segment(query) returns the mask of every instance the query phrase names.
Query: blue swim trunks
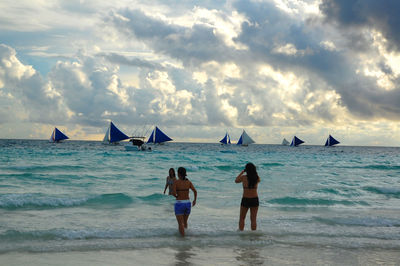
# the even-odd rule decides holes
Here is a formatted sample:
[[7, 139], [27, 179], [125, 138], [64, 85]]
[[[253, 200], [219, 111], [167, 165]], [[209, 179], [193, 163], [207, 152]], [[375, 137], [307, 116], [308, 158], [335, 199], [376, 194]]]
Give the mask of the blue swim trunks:
[[174, 206], [175, 214], [176, 215], [189, 215], [191, 211], [191, 204], [190, 200], [177, 200]]

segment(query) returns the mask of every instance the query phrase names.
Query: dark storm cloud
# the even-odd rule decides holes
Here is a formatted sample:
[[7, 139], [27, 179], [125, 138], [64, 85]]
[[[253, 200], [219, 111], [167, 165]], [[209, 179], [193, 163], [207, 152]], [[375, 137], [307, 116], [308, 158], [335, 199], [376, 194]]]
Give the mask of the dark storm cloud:
[[[381, 33], [389, 41], [386, 45], [389, 50], [400, 51], [400, 1], [394, 0], [387, 0], [383, 1], [375, 0], [324, 0], [320, 6], [320, 10], [324, 13], [326, 22], [331, 22], [339, 26], [339, 30], [343, 32], [350, 39], [349, 43], [356, 49], [360, 48], [363, 44], [365, 53], [373, 54], [366, 47], [371, 46], [371, 42], [364, 38], [353, 29], [372, 29]], [[399, 120], [400, 110], [399, 102], [400, 98], [400, 83], [398, 79], [393, 77], [393, 71], [386, 63], [382, 62], [376, 66], [391, 79], [395, 86], [394, 89], [387, 91], [377, 86], [377, 81], [374, 79], [348, 73], [342, 81], [342, 85], [338, 84], [337, 89], [341, 94], [343, 102], [352, 113], [364, 118], [382, 117], [395, 120]]]
[[327, 21], [333, 21], [344, 27], [366, 27], [375, 29], [382, 33], [390, 43], [389, 48], [395, 48], [396, 50], [400, 50], [400, 1], [396, 0], [323, 0], [320, 6], [320, 9], [325, 16]]
[[[249, 21], [242, 24], [242, 34], [236, 39], [249, 47], [250, 55], [255, 62], [265, 61], [272, 65], [275, 69], [294, 72], [300, 75], [304, 74], [310, 77], [313, 81], [308, 90], [313, 91], [322, 88], [318, 84], [318, 80], [327, 85], [327, 89], [332, 87], [341, 97], [341, 103], [354, 115], [364, 119], [383, 118], [398, 120], [400, 113], [398, 101], [400, 93], [398, 80], [393, 80], [396, 86], [394, 90], [388, 91], [377, 86], [377, 79], [366, 77], [357, 72], [359, 65], [364, 63], [358, 60], [355, 53], [366, 53], [370, 51], [371, 42], [355, 30], [340, 29], [345, 33], [343, 38], [347, 38], [347, 43], [351, 44], [354, 53], [336, 50], [332, 51], [325, 49], [319, 45], [323, 40], [323, 32], [314, 31], [306, 24], [292, 19], [282, 12], [276, 9], [272, 4], [264, 3], [256, 3], [249, 1], [240, 1], [235, 5], [239, 12], [244, 12]], [[329, 21], [337, 21], [342, 25], [356, 27], [375, 27], [379, 30], [397, 46], [400, 39], [399, 15], [400, 1], [343, 1], [325, 0], [320, 6]], [[292, 43], [298, 49], [309, 49], [311, 52], [302, 56], [292, 56], [284, 54], [273, 54], [273, 46], [280, 43]], [[332, 119], [335, 115], [327, 108], [320, 106], [317, 110], [319, 116], [327, 120]], [[385, 73], [391, 73], [394, 71], [387, 65], [381, 63], [378, 67]], [[302, 97], [298, 97], [300, 103]], [[301, 117], [301, 113], [295, 115]]]
[[346, 105], [350, 112], [359, 117], [367, 119], [376, 118], [385, 118], [393, 120], [399, 120], [400, 110], [400, 94], [399, 85], [397, 82], [397, 89], [386, 91], [376, 85], [375, 81], [364, 77], [352, 82], [348, 81], [348, 83], [343, 85], [339, 90], [342, 97], [341, 101]]

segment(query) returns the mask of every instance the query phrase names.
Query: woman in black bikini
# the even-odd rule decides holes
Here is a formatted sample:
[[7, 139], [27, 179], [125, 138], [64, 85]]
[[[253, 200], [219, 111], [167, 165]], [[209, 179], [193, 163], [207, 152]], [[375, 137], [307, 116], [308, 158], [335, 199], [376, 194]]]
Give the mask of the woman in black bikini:
[[167, 187], [169, 190], [169, 195], [173, 195], [172, 192], [172, 187], [175, 181], [177, 180], [176, 177], [174, 168], [170, 168], [169, 170], [169, 174], [166, 179], [166, 183], [165, 186], [164, 191], [163, 193], [165, 194]]
[[257, 190], [258, 184], [260, 181], [255, 165], [249, 162], [237, 177], [234, 182], [243, 184], [243, 195], [241, 203], [239, 223], [239, 230], [243, 231], [245, 224], [245, 219], [249, 208], [250, 210], [251, 230], [256, 230], [257, 226], [257, 222], [256, 221], [259, 204], [259, 202]]

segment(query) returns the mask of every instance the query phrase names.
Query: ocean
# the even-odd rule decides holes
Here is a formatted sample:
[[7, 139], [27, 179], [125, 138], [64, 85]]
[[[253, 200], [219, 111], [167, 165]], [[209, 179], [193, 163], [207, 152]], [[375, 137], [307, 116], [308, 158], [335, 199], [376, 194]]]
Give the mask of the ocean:
[[[41, 140], [0, 140], [0, 265], [311, 265], [400, 265], [400, 147], [301, 146], [297, 147], [254, 144], [247, 147], [199, 143], [171, 143], [153, 146], [153, 151], [126, 151], [124, 147], [127, 143], [111, 146], [94, 141], [69, 141], [62, 143], [51, 143]], [[176, 168], [185, 166], [189, 178], [198, 191], [197, 205], [192, 209], [186, 238], [180, 238], [173, 210], [174, 198], [163, 194], [166, 176], [170, 167]], [[244, 232], [237, 232], [242, 186], [233, 182], [248, 161], [255, 164], [261, 179], [258, 190], [260, 201], [257, 231], [251, 232], [248, 216]]]

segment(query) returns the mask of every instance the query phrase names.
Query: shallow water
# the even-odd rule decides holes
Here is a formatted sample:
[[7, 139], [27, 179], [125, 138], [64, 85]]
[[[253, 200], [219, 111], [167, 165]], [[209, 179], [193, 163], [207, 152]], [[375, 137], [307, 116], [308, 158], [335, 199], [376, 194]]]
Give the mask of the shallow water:
[[[222, 146], [215, 144], [171, 143], [154, 147], [152, 152], [126, 151], [123, 146], [106, 146], [99, 142], [73, 141], [56, 144], [34, 140], [0, 140], [0, 261], [15, 254], [30, 252], [44, 254], [87, 252], [123, 252], [127, 250], [161, 250], [190, 249], [202, 254], [211, 247], [230, 251], [234, 257], [243, 249], [259, 250], [267, 262], [266, 250], [289, 249], [304, 249], [312, 251], [316, 247], [326, 250], [339, 250], [345, 254], [351, 254], [355, 250], [363, 251], [372, 250], [378, 254], [397, 254], [400, 250], [400, 149], [383, 147], [339, 147], [301, 146], [296, 148], [274, 145], [252, 145], [248, 147]], [[176, 220], [173, 214], [173, 198], [162, 194], [169, 168], [183, 166], [188, 169], [188, 176], [199, 192], [197, 205], [192, 210], [187, 238], [181, 239], [178, 234]], [[241, 195], [241, 186], [234, 183], [234, 179], [248, 161], [256, 165], [262, 181], [259, 186], [260, 205], [257, 232], [237, 232], [238, 213]], [[389, 263], [393, 256], [382, 256], [387, 258]], [[249, 230], [249, 220], [245, 228]]]

